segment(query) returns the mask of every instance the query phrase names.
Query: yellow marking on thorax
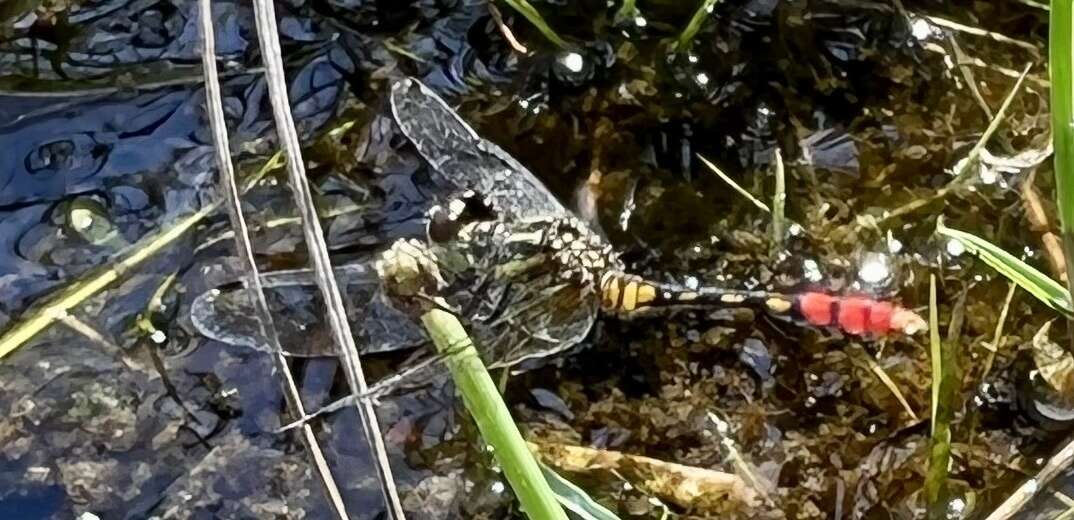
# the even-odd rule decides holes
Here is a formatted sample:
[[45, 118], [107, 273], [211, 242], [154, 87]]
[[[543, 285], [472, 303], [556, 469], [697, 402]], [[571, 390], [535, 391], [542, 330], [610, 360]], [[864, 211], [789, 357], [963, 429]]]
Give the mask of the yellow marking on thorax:
[[634, 281], [628, 281], [623, 289], [623, 296], [619, 308], [624, 311], [632, 311], [636, 308], [638, 292], [638, 283]]
[[618, 307], [620, 295], [619, 278], [612, 273], [605, 275], [602, 285], [603, 287], [602, 294], [603, 292], [603, 306], [607, 309], [614, 309]]

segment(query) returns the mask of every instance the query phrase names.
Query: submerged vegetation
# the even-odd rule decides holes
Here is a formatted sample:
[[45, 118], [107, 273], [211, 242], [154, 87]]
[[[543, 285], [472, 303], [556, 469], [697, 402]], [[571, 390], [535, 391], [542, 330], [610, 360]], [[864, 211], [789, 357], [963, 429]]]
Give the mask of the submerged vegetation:
[[[227, 147], [208, 131], [200, 31], [196, 1], [78, 2], [15, 2], [0, 9], [0, 205], [0, 342], [0, 517], [184, 517], [374, 518], [396, 510], [417, 518], [1070, 518], [1074, 428], [1074, 350], [1070, 347], [1074, 253], [1074, 93], [1070, 2], [906, 3], [721, 1], [675, 2], [294, 2], [276, 5], [282, 64], [256, 32], [266, 15], [242, 2], [212, 1], [217, 43], [205, 62], [220, 68], [221, 114], [239, 174], [247, 233], [237, 232], [225, 211], [213, 153]], [[431, 242], [505, 209], [466, 192], [438, 198], [458, 156], [429, 154], [454, 126], [406, 125], [390, 92], [405, 77], [417, 78], [447, 100], [480, 135], [501, 146], [614, 248], [626, 272], [692, 289], [711, 286], [779, 294], [841, 294], [819, 318], [798, 299], [794, 309], [701, 307], [653, 316], [595, 318], [597, 300], [541, 309], [571, 283], [495, 285], [496, 277], [554, 262], [539, 256], [495, 266], [472, 287], [457, 287], [480, 247], [450, 249], [429, 266], [419, 254], [405, 267], [425, 270], [401, 301], [383, 284], [386, 252], [396, 238]], [[927, 335], [857, 335], [890, 309], [883, 298], [928, 316]], [[244, 300], [260, 285], [280, 350], [267, 347], [265, 323]], [[866, 306], [857, 327], [819, 328], [778, 318], [842, 326], [848, 302]], [[303, 149], [275, 136], [284, 108]], [[515, 360], [477, 357], [504, 336]], [[230, 247], [247, 239], [260, 283]], [[297, 282], [308, 259], [331, 254], [332, 264]], [[329, 275], [339, 285], [340, 302], [321, 302]], [[349, 325], [355, 352], [335, 356]], [[292, 198], [296, 171], [310, 184]], [[424, 220], [435, 201], [448, 217]], [[517, 355], [532, 342], [549, 355]], [[522, 243], [543, 231], [528, 229], [511, 239]], [[514, 194], [539, 206], [541, 193]], [[432, 340], [443, 356], [423, 358]], [[501, 337], [487, 323], [512, 325]]]

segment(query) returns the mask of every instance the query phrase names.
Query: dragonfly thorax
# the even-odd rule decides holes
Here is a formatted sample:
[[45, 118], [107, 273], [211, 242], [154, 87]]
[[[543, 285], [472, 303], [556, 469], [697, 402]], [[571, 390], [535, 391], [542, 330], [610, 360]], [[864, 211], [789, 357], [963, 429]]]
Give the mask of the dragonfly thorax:
[[587, 291], [595, 291], [602, 276], [607, 271], [621, 269], [621, 264], [613, 248], [597, 233], [579, 219], [569, 216], [557, 216], [526, 219], [512, 222], [496, 221], [475, 222], [462, 227], [458, 235], [458, 241], [480, 246], [475, 250], [484, 250], [501, 259], [504, 265], [516, 265], [532, 263], [545, 269], [552, 269], [558, 278], [566, 282], [581, 284]]

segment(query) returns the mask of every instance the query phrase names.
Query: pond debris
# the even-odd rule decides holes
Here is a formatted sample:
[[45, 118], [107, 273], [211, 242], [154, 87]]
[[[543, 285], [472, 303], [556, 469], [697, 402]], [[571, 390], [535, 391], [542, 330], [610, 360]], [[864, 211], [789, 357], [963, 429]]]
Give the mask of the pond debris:
[[859, 349], [854, 349], [853, 355], [857, 359], [864, 363], [869, 369], [893, 395], [902, 407], [913, 423], [917, 423], [920, 419], [907, 400], [898, 386], [883, 367], [870, 356]]
[[[1051, 407], [1068, 410], [1074, 407], [1074, 355], [1050, 339], [1049, 334], [1054, 319], [1045, 323], [1031, 339], [1032, 355], [1036, 368], [1036, 375], [1047, 384], [1051, 394], [1047, 404], [1037, 401], [1038, 408]], [[1072, 415], [1069, 411], [1066, 415]]]
[[1037, 493], [1046, 486], [1056, 477], [1070, 468], [1074, 460], [1074, 440], [1070, 440], [1048, 460], [1035, 476], [1025, 481], [994, 510], [984, 520], [1005, 520], [1020, 514], [1022, 510]]
[[529, 50], [520, 42], [517, 39], [511, 30], [504, 21], [502, 15], [499, 10], [491, 1], [488, 5], [489, 12], [495, 22], [501, 33], [511, 46], [515, 50], [524, 55], [529, 53]]
[[684, 465], [618, 451], [539, 441], [531, 441], [530, 446], [545, 464], [570, 473], [616, 472], [633, 485], [680, 507], [710, 514], [746, 509], [760, 505], [759, 493], [738, 475], [701, 467]]
[[880, 219], [881, 223], [904, 216], [945, 197], [953, 191], [965, 188], [965, 186], [973, 167], [977, 165], [982, 150], [1006, 117], [1007, 111], [1016, 94], [1020, 92], [1022, 84], [1032, 67], [1031, 63], [1025, 66], [1020, 76], [1011, 89], [989, 124], [968, 154], [955, 165], [952, 172], [953, 179], [947, 184], [929, 196], [915, 199], [908, 203], [884, 213]]
[[1030, 224], [1030, 229], [1040, 234], [1042, 244], [1049, 267], [1054, 277], [1063, 282], [1067, 282], [1066, 261], [1060, 237], [1053, 230], [1055, 229], [1050, 220], [1040, 193], [1034, 185], [1036, 169], [1031, 169], [1030, 173], [1020, 186], [1020, 193], [1022, 197], [1026, 218]]
[[989, 351], [982, 369], [980, 378], [981, 382], [986, 380], [993, 366], [997, 354], [1002, 345], [1004, 337], [1004, 329], [1010, 309], [1011, 303], [1018, 285], [1014, 282], [1010, 282], [999, 317], [996, 321], [996, 325], [991, 342], [982, 342], [982, 347]]

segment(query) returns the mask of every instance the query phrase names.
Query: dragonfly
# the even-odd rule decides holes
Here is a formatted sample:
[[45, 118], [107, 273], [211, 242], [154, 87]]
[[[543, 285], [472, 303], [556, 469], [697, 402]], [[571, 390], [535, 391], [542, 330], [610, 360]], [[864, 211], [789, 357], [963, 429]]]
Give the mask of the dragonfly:
[[[424, 188], [429, 195], [419, 217], [424, 232], [405, 236], [337, 267], [335, 273], [348, 299], [348, 314], [357, 343], [365, 354], [428, 346], [430, 342], [414, 316], [397, 303], [388, 261], [421, 260], [435, 276], [434, 296], [463, 320], [489, 367], [512, 367], [559, 354], [583, 342], [598, 319], [628, 317], [680, 309], [750, 308], [810, 326], [834, 328], [853, 335], [872, 336], [919, 333], [927, 327], [922, 317], [896, 303], [861, 295], [843, 295], [814, 291], [786, 293], [707, 286], [695, 287], [653, 280], [628, 272], [616, 251], [598, 228], [577, 217], [533, 174], [499, 146], [483, 138], [434, 91], [412, 77], [393, 82], [389, 95], [391, 122], [428, 168]], [[326, 334], [319, 336], [321, 313], [314, 302], [314, 277], [308, 269], [262, 273], [283, 342], [293, 356], [332, 355], [331, 351], [308, 348], [332, 344]], [[260, 336], [250, 297], [236, 282], [204, 292], [191, 303], [190, 320], [201, 335], [227, 343], [267, 351], [267, 342]], [[421, 362], [429, 366], [436, 355], [430, 354]]]

